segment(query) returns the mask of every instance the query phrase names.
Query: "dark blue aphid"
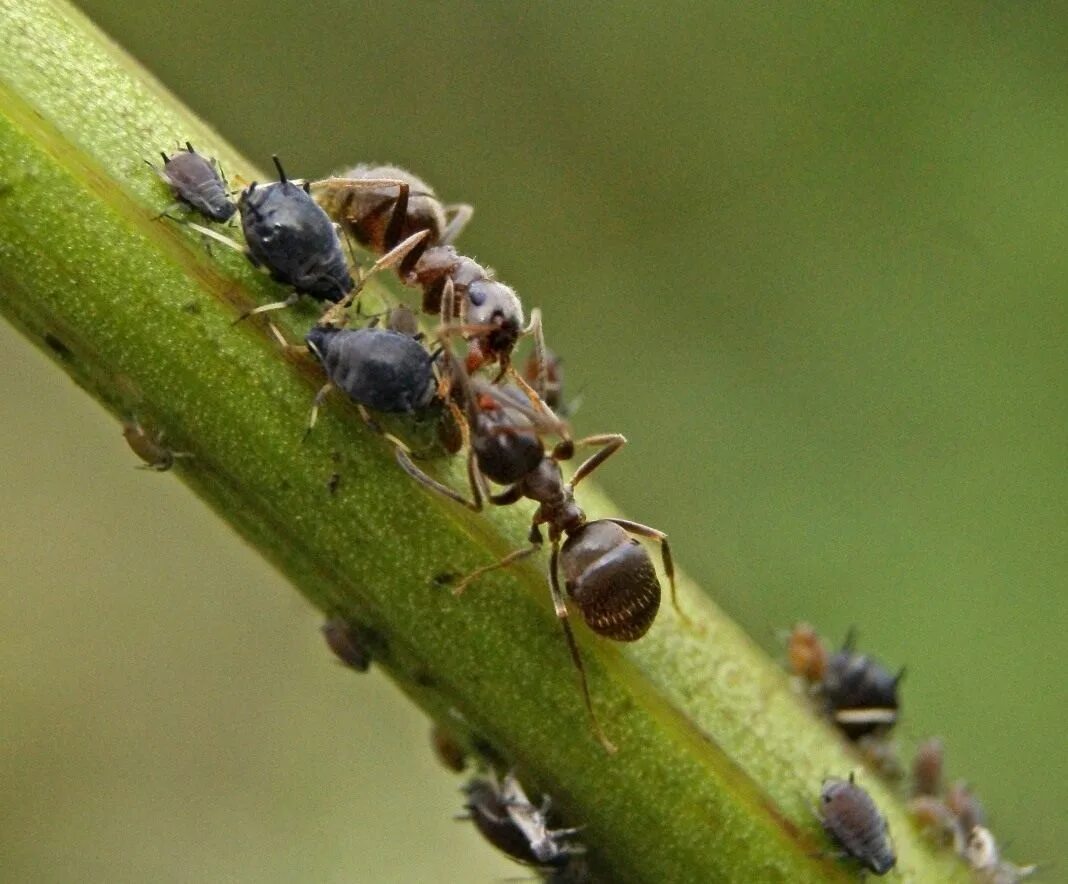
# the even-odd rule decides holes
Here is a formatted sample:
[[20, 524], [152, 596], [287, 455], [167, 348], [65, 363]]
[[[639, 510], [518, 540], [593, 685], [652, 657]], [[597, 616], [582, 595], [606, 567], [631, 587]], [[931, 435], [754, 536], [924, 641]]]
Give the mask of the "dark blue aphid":
[[855, 783], [852, 772], [848, 781], [831, 777], [823, 783], [820, 796], [819, 815], [824, 828], [846, 853], [876, 875], [881, 876], [890, 871], [896, 864], [896, 856], [890, 839], [886, 821], [867, 792]]
[[335, 229], [329, 218], [303, 188], [288, 180], [278, 158], [273, 157], [281, 181], [261, 186], [254, 182], [241, 195], [238, 202], [249, 258], [255, 266], [265, 266], [276, 281], [293, 287], [298, 294], [305, 294], [319, 300], [337, 302], [353, 289], [354, 285]]
[[213, 221], [225, 222], [233, 215], [237, 207], [230, 199], [227, 189], [214, 160], [209, 160], [195, 151], [190, 142], [186, 142], [186, 151], [180, 151], [171, 157], [161, 152], [164, 164], [162, 170], [156, 170], [162, 179], [171, 187], [176, 199]]
[[305, 341], [320, 360], [332, 385], [339, 387], [357, 404], [376, 411], [388, 413], [412, 413], [425, 409], [434, 401], [436, 390], [433, 361], [429, 353], [412, 337], [391, 330], [374, 327], [358, 329], [340, 329], [327, 326], [316, 326], [308, 334]]

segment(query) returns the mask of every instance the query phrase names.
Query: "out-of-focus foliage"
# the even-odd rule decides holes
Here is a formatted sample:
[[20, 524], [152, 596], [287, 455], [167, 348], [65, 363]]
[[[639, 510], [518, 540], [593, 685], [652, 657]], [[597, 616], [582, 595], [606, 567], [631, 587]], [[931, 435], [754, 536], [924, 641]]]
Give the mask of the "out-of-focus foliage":
[[[462, 244], [545, 311], [550, 344], [564, 356], [571, 395], [582, 394], [581, 431], [625, 431], [632, 445], [598, 477], [632, 516], [669, 530], [681, 561], [769, 648], [776, 629], [804, 616], [835, 637], [856, 623], [863, 647], [908, 668], [901, 740], [945, 736], [951, 775], [969, 777], [986, 802], [995, 829], [1021, 861], [1058, 862], [1068, 788], [1066, 674], [1064, 375], [1068, 96], [1068, 24], [1052, 4], [934, 11], [929, 4], [798, 8], [532, 5], [360, 8], [346, 4], [92, 2], [82, 7], [256, 161], [278, 151], [293, 174], [315, 175], [358, 160], [399, 161], [434, 183], [443, 196], [477, 206]], [[423, 749], [423, 724], [381, 683], [332, 668], [306, 609], [169, 478], [134, 472], [117, 429], [14, 336], [4, 331], [0, 460], [7, 527], [0, 542], [0, 746], [0, 856], [22, 880], [238, 879], [400, 881], [501, 878], [516, 871], [483, 855], [473, 835], [447, 818], [458, 801]], [[460, 872], [458, 856], [478, 850], [488, 865]]]

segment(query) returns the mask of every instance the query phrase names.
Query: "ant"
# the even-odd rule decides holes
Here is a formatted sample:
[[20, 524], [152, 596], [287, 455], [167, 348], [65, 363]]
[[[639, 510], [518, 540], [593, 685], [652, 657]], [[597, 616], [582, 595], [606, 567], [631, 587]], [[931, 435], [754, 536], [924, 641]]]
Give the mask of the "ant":
[[[443, 328], [469, 338], [468, 369], [471, 373], [486, 364], [500, 363], [502, 376], [510, 370], [510, 356], [520, 335], [534, 334], [537, 368], [533, 373], [539, 390], [547, 388], [549, 368], [538, 309], [531, 312], [530, 323], [525, 325], [522, 304], [512, 288], [497, 280], [492, 270], [458, 253], [452, 244], [474, 213], [469, 204], [442, 205], [431, 187], [408, 171], [397, 167], [360, 165], [338, 177], [312, 182], [310, 190], [321, 207], [361, 244], [379, 255], [396, 248], [406, 238], [425, 231], [427, 236], [408, 251], [396, 270], [404, 283], [423, 290], [423, 312], [440, 315]], [[512, 372], [513, 378], [535, 402], [541, 400], [524, 378]]]
[[[625, 519], [611, 518], [590, 521], [575, 501], [574, 488], [627, 442], [621, 434], [600, 434], [577, 440], [565, 438], [547, 453], [541, 435], [559, 431], [559, 424], [488, 383], [468, 376], [456, 363], [451, 363], [453, 381], [463, 407], [460, 422], [468, 450], [467, 468], [472, 500], [423, 473], [399, 447], [396, 452], [399, 465], [421, 484], [478, 513], [486, 500], [497, 506], [511, 505], [526, 497], [539, 505], [532, 519], [528, 545], [470, 573], [452, 589], [457, 596], [478, 577], [497, 569], [507, 567], [539, 551], [544, 542], [540, 526], [547, 525], [551, 552], [548, 572], [551, 596], [575, 666], [595, 736], [610, 754], [617, 750], [604, 734], [593, 709], [587, 678], [569, 620], [566, 598], [570, 598], [594, 633], [616, 641], [636, 641], [648, 631], [660, 607], [661, 587], [649, 554], [631, 534], [658, 541], [671, 590], [672, 605], [687, 622], [678, 605], [673, 563], [666, 533]], [[599, 449], [577, 467], [570, 481], [565, 482], [559, 465], [573, 457], [577, 446]], [[486, 480], [508, 487], [498, 493], [489, 492]], [[560, 570], [564, 576], [564, 590], [560, 589]], [[461, 409], [450, 399], [450, 408]]]
[[470, 220], [474, 209], [468, 204], [443, 205], [427, 182], [400, 167], [360, 164], [338, 176], [311, 182], [311, 193], [322, 208], [363, 246], [380, 255], [396, 247], [404, 239], [425, 229], [428, 237], [406, 257], [399, 270], [402, 277], [408, 274], [427, 247], [451, 244]]

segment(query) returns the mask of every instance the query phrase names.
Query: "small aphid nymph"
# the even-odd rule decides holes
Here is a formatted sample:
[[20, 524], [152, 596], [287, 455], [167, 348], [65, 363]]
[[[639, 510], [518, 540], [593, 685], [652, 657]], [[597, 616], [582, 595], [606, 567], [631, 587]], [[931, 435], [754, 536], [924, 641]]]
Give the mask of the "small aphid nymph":
[[820, 796], [819, 815], [825, 829], [835, 842], [849, 855], [878, 877], [884, 875], [896, 865], [896, 858], [890, 838], [886, 821], [867, 792], [856, 784], [852, 772], [848, 780], [830, 778], [823, 783]]
[[826, 674], [828, 662], [828, 652], [822, 640], [813, 627], [807, 623], [799, 622], [790, 632], [787, 642], [787, 655], [791, 672], [811, 685], [819, 684]]
[[941, 797], [943, 789], [944, 747], [942, 740], [936, 737], [932, 737], [921, 743], [917, 748], [912, 767], [912, 795], [917, 796]]
[[163, 444], [163, 433], [159, 433], [155, 437], [151, 436], [141, 424], [135, 420], [123, 421], [123, 436], [130, 448], [143, 462], [138, 468], [161, 472], [169, 471], [174, 465], [175, 459], [192, 457], [190, 453], [173, 451]]
[[335, 617], [321, 625], [321, 631], [328, 646], [342, 664], [359, 672], [366, 672], [372, 661], [372, 656], [357, 628], [343, 618]]
[[162, 169], [156, 169], [157, 173], [171, 188], [178, 201], [215, 222], [226, 222], [238, 208], [230, 199], [225, 182], [215, 160], [206, 158], [195, 151], [191, 143], [187, 142], [185, 150], [180, 150], [169, 158], [165, 152], [160, 152], [164, 162]]

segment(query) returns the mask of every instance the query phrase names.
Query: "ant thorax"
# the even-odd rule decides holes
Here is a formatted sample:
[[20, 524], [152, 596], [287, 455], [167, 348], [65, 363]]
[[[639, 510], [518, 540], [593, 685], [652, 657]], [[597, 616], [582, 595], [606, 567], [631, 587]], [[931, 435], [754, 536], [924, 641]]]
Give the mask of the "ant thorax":
[[524, 494], [540, 503], [538, 519], [548, 524], [554, 535], [573, 531], [585, 522], [585, 514], [575, 501], [570, 486], [564, 482], [560, 466], [556, 460], [547, 457], [522, 480]]

